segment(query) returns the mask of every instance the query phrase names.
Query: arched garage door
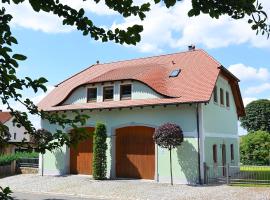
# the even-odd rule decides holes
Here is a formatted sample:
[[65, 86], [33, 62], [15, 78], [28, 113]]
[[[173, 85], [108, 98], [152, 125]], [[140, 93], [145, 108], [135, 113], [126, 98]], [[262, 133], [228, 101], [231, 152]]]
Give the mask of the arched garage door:
[[[89, 133], [90, 137], [87, 139], [79, 143], [76, 148], [74, 147], [70, 147], [70, 173], [73, 174], [82, 174], [91, 175], [92, 173], [93, 150], [93, 134], [94, 128], [92, 127], [88, 127], [86, 128]], [[76, 134], [75, 132], [71, 134]]]
[[131, 126], [127, 127], [116, 129], [116, 176], [119, 178], [131, 178], [150, 179], [154, 179], [155, 169], [155, 147], [153, 139], [154, 129], [149, 127], [139, 126]]

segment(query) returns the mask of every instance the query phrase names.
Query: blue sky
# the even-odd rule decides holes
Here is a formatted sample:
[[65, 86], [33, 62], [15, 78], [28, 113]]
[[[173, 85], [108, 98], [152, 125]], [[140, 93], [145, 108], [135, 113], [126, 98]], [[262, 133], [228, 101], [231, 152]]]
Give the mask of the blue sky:
[[[47, 13], [43, 13], [37, 14], [31, 11], [29, 5], [25, 4], [18, 6], [10, 6], [8, 10], [14, 17], [12, 24], [12, 31], [19, 41], [19, 45], [15, 48], [18, 53], [22, 53], [28, 56], [27, 61], [22, 62], [18, 72], [19, 76], [29, 76], [33, 78], [44, 76], [48, 79], [48, 87], [50, 91], [55, 84], [89, 66], [98, 60], [102, 63], [107, 62], [177, 52], [186, 50], [189, 44], [195, 44], [197, 48], [203, 48], [210, 54], [241, 79], [240, 85], [243, 98], [245, 103], [261, 98], [270, 98], [270, 64], [269, 60], [270, 52], [270, 40], [267, 40], [265, 36], [256, 36], [255, 32], [251, 30], [245, 19], [236, 21], [225, 16], [220, 18], [220, 20], [214, 20], [204, 15], [194, 18], [188, 18], [186, 14], [191, 5], [189, 1], [185, 0], [169, 10], [161, 5], [152, 6], [152, 11], [148, 14], [146, 19], [142, 22], [136, 17], [131, 17], [124, 19], [117, 14], [107, 9], [102, 3], [97, 5], [90, 1], [89, 2], [66, 0], [61, 1], [67, 3], [76, 8], [84, 7], [88, 16], [92, 18], [95, 23], [106, 28], [112, 28], [117, 27], [124, 28], [135, 23], [143, 24], [145, 30], [142, 35], [142, 42], [135, 47], [123, 46], [112, 43], [103, 43], [94, 41], [89, 37], [84, 36], [73, 28], [61, 25], [61, 20]], [[25, 96], [29, 96], [36, 102], [40, 100], [45, 94], [41, 93], [35, 94], [25, 91]], [[270, 3], [266, 0], [262, 1], [266, 11], [270, 14]], [[143, 1], [135, 1], [139, 4]]]

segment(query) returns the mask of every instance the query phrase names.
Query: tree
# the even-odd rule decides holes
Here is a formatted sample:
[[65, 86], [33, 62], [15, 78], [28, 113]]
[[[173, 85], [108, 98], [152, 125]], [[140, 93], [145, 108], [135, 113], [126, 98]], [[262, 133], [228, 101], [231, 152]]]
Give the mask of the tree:
[[268, 132], [262, 131], [255, 131], [257, 132], [252, 132], [247, 134], [247, 135], [241, 137], [240, 144], [240, 159], [242, 164], [247, 165], [270, 165], [270, 135]]
[[247, 105], [245, 109], [246, 113], [246, 116], [241, 118], [240, 120], [241, 122], [241, 126], [248, 130], [248, 132], [252, 132], [261, 130], [264, 131], [270, 132], [270, 100], [264, 99], [260, 99], [262, 100], [257, 100], [252, 102]]
[[93, 141], [94, 145], [93, 150], [93, 178], [96, 179], [101, 180], [106, 179], [107, 163], [107, 159], [106, 155], [107, 145], [106, 140], [107, 138], [106, 127], [105, 125], [101, 123], [97, 123], [94, 133]]
[[170, 153], [170, 167], [171, 181], [171, 185], [173, 185], [172, 166], [171, 150], [174, 148], [175, 148], [180, 145], [183, 141], [183, 133], [181, 128], [177, 124], [167, 123], [163, 125], [162, 125], [156, 129], [154, 134], [153, 138], [156, 144], [161, 147], [164, 148], [168, 149]]

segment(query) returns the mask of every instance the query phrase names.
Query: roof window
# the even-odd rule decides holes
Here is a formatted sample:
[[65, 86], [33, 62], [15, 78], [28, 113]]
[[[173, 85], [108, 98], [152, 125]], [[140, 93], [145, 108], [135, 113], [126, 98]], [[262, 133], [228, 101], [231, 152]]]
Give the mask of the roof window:
[[181, 70], [182, 69], [176, 69], [174, 70], [170, 73], [169, 77], [176, 77], [180, 74]]

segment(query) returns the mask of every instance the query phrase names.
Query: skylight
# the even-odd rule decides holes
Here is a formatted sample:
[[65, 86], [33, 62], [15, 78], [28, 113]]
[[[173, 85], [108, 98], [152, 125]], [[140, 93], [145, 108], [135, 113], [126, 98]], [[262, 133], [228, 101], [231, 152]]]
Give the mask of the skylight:
[[176, 77], [180, 74], [181, 70], [182, 69], [176, 69], [174, 70], [170, 73], [169, 77]]

